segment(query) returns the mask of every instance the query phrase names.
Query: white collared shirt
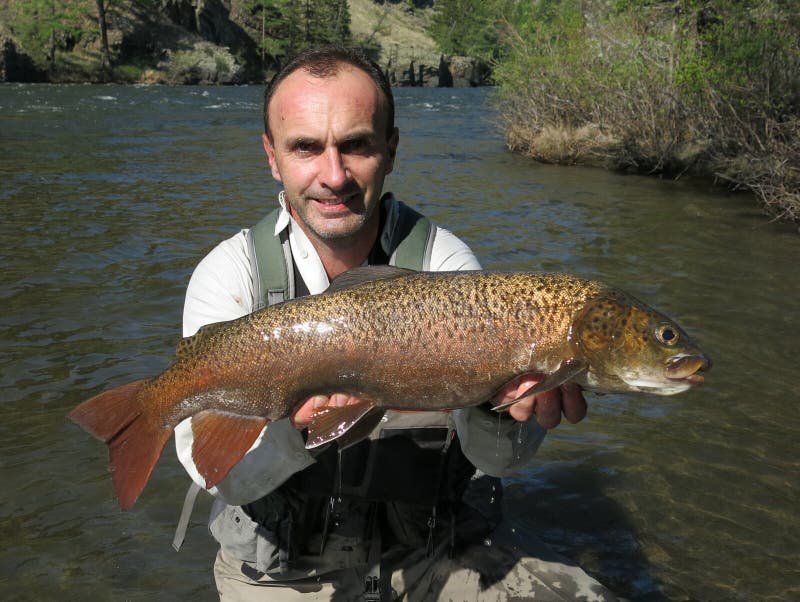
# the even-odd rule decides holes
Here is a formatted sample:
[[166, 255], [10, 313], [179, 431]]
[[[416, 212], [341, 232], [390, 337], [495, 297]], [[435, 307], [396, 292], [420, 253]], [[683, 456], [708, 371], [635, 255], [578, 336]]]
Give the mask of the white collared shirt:
[[[202, 325], [235, 319], [252, 312], [255, 304], [250, 253], [246, 238], [247, 230], [242, 231], [216, 246], [197, 266], [188, 285], [184, 309], [183, 336], [192, 336]], [[244, 457], [217, 486], [208, 491], [231, 504], [240, 505], [262, 497], [280, 485], [294, 473], [305, 468], [315, 461], [306, 450], [302, 437], [286, 418], [267, 425]], [[501, 428], [497, 419], [468, 408], [453, 412], [462, 449], [471, 462], [489, 475], [504, 476], [523, 464], [535, 453], [546, 432], [533, 421], [522, 425], [505, 423]], [[308, 238], [291, 216], [281, 195], [279, 199], [281, 211], [276, 224], [275, 235], [288, 228], [293, 261], [311, 294], [322, 293], [330, 284], [322, 262]], [[446, 229], [437, 227], [431, 254], [430, 271], [478, 270], [481, 266], [468, 246]], [[206, 483], [195, 467], [191, 454], [192, 441], [191, 419], [186, 419], [175, 428], [177, 455], [193, 480], [203, 487]], [[397, 222], [398, 202], [389, 194], [385, 199], [387, 219], [380, 237], [386, 252]]]

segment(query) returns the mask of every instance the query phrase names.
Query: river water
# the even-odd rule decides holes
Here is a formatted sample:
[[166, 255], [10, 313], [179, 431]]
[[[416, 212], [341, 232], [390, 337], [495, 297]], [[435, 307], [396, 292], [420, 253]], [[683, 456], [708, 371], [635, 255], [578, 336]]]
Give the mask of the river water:
[[[571, 272], [617, 284], [677, 319], [715, 360], [705, 387], [675, 397], [589, 396], [590, 416], [577, 425], [561, 425], [550, 434], [532, 465], [508, 482], [506, 503], [518, 531], [539, 536], [621, 594], [636, 600], [800, 600], [800, 465], [799, 461], [800, 237], [793, 228], [764, 220], [750, 197], [725, 194], [706, 185], [618, 175], [592, 169], [541, 166], [506, 152], [486, 104], [488, 90], [398, 89], [397, 98], [401, 143], [397, 167], [386, 186], [465, 239], [487, 267]], [[116, 508], [106, 468], [106, 448], [63, 418], [70, 408], [105, 387], [152, 375], [167, 365], [179, 335], [183, 293], [193, 266], [218, 241], [255, 222], [272, 206], [278, 188], [269, 176], [260, 141], [260, 88], [241, 88], [0, 85], [0, 266], [0, 413], [0, 597], [5, 600], [214, 600], [211, 567], [216, 549], [205, 527], [206, 498], [195, 512], [183, 550], [176, 554], [169, 546], [187, 483], [170, 444], [139, 502], [126, 514]]]

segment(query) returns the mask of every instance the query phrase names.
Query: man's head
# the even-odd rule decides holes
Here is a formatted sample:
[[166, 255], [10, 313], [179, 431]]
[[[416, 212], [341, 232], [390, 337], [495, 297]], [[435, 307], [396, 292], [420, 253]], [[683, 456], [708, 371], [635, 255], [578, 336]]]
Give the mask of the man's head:
[[269, 120], [269, 104], [276, 90], [282, 81], [292, 73], [300, 69], [304, 70], [316, 77], [325, 78], [333, 76], [346, 64], [361, 70], [370, 77], [381, 92], [385, 103], [387, 129], [386, 134], [388, 139], [392, 134], [394, 129], [395, 108], [393, 95], [389, 81], [385, 74], [376, 63], [359, 50], [332, 46], [308, 49], [298, 54], [287, 63], [279, 72], [275, 74], [265, 88], [263, 108], [264, 114], [264, 132], [271, 140], [271, 134]]
[[377, 236], [379, 217], [378, 207], [385, 176], [392, 171], [399, 134], [393, 123], [393, 103], [391, 91], [377, 66], [357, 52], [335, 48], [325, 48], [305, 52], [294, 59], [270, 83], [265, 94], [265, 133], [262, 137], [273, 177], [283, 184], [291, 213], [318, 249], [320, 244], [338, 247], [370, 244]]

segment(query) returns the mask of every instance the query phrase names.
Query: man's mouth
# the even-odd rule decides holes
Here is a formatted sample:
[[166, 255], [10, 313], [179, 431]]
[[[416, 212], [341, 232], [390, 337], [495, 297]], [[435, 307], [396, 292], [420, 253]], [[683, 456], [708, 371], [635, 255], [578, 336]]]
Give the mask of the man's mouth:
[[328, 212], [351, 211], [353, 202], [358, 194], [351, 194], [349, 195], [345, 195], [333, 197], [317, 197], [310, 199], [323, 211]]

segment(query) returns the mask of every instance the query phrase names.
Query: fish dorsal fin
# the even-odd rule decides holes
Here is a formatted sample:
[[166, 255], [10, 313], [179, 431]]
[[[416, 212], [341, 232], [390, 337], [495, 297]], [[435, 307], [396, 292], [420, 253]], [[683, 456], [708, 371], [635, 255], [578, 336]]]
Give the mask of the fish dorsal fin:
[[360, 266], [349, 270], [334, 279], [326, 291], [327, 292], [332, 292], [352, 287], [370, 281], [390, 279], [417, 273], [413, 270], [405, 269], [387, 265], [375, 265], [373, 266]]
[[343, 407], [324, 407], [312, 414], [308, 427], [308, 436], [306, 448], [311, 449], [332, 441], [337, 440], [341, 447], [346, 447], [355, 443], [366, 437], [377, 426], [385, 411], [377, 408], [370, 401], [360, 401]]
[[562, 362], [557, 370], [538, 383], [519, 397], [508, 402], [492, 407], [496, 411], [502, 411], [521, 401], [539, 393], [558, 387], [574, 378], [584, 372], [588, 369], [588, 365], [585, 361], [571, 358]]
[[183, 338], [179, 341], [176, 347], [176, 357], [181, 359], [195, 355], [200, 344], [205, 342], [217, 332], [227, 322], [218, 322], [202, 326], [194, 335]]
[[192, 449], [192, 456], [196, 467], [206, 482], [206, 488], [210, 488], [219, 483], [242, 458], [255, 441], [268, 421], [264, 417], [243, 415], [214, 410], [204, 410], [193, 416], [191, 422], [194, 439]]

